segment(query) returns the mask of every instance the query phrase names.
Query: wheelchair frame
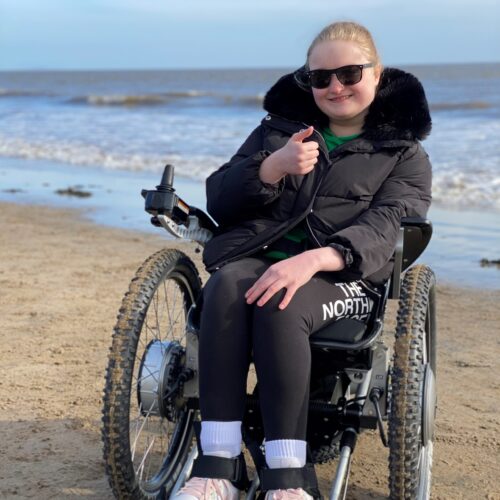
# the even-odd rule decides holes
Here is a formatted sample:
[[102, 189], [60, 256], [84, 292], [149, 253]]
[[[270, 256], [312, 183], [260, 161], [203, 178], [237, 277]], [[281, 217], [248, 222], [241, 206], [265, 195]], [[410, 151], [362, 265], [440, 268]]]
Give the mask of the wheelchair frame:
[[[310, 461], [323, 464], [338, 457], [338, 464], [329, 499], [346, 498], [350, 465], [357, 437], [363, 429], [378, 429], [383, 445], [389, 447], [389, 486], [391, 498], [429, 498], [436, 394], [435, 384], [436, 362], [435, 280], [433, 272], [426, 266], [409, 267], [425, 249], [432, 235], [432, 226], [429, 221], [417, 218], [404, 218], [394, 253], [394, 270], [390, 279], [380, 290], [369, 289], [375, 303], [367, 323], [351, 319], [338, 320], [312, 335], [310, 341], [313, 356], [307, 439], [310, 446]], [[198, 320], [197, 296], [201, 290], [201, 281], [193, 261], [177, 250], [162, 250], [148, 259], [138, 271], [122, 304], [110, 351], [104, 396], [102, 437], [108, 479], [117, 498], [165, 498], [179, 490], [189, 474], [197, 452], [197, 446], [191, 446], [194, 422], [198, 415]], [[183, 202], [173, 190], [173, 167], [168, 164], [156, 190], [142, 192], [153, 225], [163, 228], [176, 237], [205, 244], [217, 227], [204, 212]], [[149, 310], [154, 307], [154, 297], [168, 279], [174, 281], [181, 290], [185, 323], [177, 337], [170, 339], [155, 337], [143, 347], [142, 356], [137, 354]], [[146, 441], [144, 458], [137, 464], [135, 447], [139, 437], [130, 440], [130, 418], [125, 415], [136, 397], [139, 409], [138, 426], [142, 429], [149, 418], [174, 424], [171, 440], [153, 473], [146, 472], [144, 463], [155, 441]], [[264, 435], [257, 395], [249, 395], [242, 427], [244, 443], [251, 454], [257, 471], [265, 462], [262, 446]], [[381, 339], [386, 304], [389, 299], [400, 299], [393, 363], [388, 348]], [[260, 479], [257, 472], [246, 495], [247, 500], [254, 498], [259, 488]], [[386, 436], [384, 421], [389, 423], [389, 440]], [[181, 344], [182, 330], [185, 334], [185, 345]]]

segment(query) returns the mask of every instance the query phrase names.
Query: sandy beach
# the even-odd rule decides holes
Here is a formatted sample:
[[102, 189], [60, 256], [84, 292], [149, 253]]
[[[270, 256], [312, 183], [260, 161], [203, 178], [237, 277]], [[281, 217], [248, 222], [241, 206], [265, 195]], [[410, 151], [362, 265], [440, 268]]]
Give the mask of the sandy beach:
[[[0, 397], [0, 499], [47, 498], [113, 499], [104, 471], [100, 433], [100, 415], [104, 374], [113, 326], [121, 300], [136, 269], [151, 253], [167, 245], [174, 246], [160, 233], [156, 235], [99, 226], [84, 220], [80, 213], [73, 210], [0, 203], [0, 354], [1, 360]], [[487, 291], [438, 286], [439, 347], [438, 352], [438, 411], [433, 474], [433, 499], [500, 499], [500, 397], [499, 367], [500, 290]], [[387, 453], [374, 431], [361, 436], [353, 463], [349, 499], [381, 499], [387, 496]], [[335, 464], [318, 469], [324, 494], [328, 491]], [[183, 248], [202, 267], [193, 245], [177, 244]], [[386, 317], [393, 319], [393, 306]], [[388, 321], [387, 330], [391, 331], [393, 321]]]

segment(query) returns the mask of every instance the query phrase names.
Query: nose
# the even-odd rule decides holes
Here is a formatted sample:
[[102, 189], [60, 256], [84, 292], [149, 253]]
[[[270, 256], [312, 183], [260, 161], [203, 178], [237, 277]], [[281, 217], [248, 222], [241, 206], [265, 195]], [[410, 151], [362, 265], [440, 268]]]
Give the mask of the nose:
[[331, 92], [337, 93], [343, 90], [344, 86], [339, 80], [338, 81], [337, 75], [333, 74], [331, 76], [329, 87], [328, 87]]

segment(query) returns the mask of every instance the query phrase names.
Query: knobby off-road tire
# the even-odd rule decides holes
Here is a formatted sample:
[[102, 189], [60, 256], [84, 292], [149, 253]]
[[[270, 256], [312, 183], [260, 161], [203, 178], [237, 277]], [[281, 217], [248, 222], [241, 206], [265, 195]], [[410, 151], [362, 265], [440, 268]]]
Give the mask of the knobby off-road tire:
[[[155, 498], [161, 493], [168, 493], [175, 483], [185, 461], [193, 440], [193, 422], [197, 417], [195, 412], [184, 407], [177, 408], [166, 418], [159, 415], [153, 416], [139, 405], [139, 394], [149, 375], [142, 375], [145, 355], [152, 343], [162, 347], [167, 342], [177, 341], [181, 346], [185, 346], [185, 320], [188, 309], [201, 291], [201, 281], [193, 262], [181, 251], [164, 249], [149, 257], [138, 270], [122, 302], [114, 332], [108, 360], [103, 401], [103, 420], [102, 435], [106, 472], [115, 497], [122, 499], [146, 499]], [[178, 358], [180, 348], [176, 350]]]
[[411, 499], [425, 500], [430, 496], [434, 420], [436, 405], [435, 378], [436, 366], [435, 276], [431, 269], [424, 265], [418, 265], [408, 270], [402, 284], [397, 318], [396, 337], [394, 348], [394, 358], [391, 379], [392, 390], [391, 405], [389, 416], [389, 480], [390, 498], [394, 500]]
[[321, 446], [311, 450], [311, 454], [312, 462], [317, 465], [322, 465], [327, 463], [338, 458], [340, 453], [339, 447], [339, 443], [338, 442], [328, 445], [321, 445]]

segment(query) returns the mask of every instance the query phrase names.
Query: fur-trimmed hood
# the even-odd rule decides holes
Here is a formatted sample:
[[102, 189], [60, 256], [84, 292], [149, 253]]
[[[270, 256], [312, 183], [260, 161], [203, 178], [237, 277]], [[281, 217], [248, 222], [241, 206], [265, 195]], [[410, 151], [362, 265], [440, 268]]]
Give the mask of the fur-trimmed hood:
[[[395, 68], [387, 68], [383, 70], [375, 98], [369, 108], [365, 121], [362, 137], [374, 141], [399, 140], [423, 140], [430, 134], [432, 124], [427, 101], [424, 90], [419, 80], [411, 74]], [[316, 105], [312, 93], [302, 89], [295, 81], [294, 74], [290, 73], [281, 77], [267, 93], [264, 100], [264, 109], [268, 112], [290, 120], [303, 122], [321, 127], [328, 126], [328, 118]]]

